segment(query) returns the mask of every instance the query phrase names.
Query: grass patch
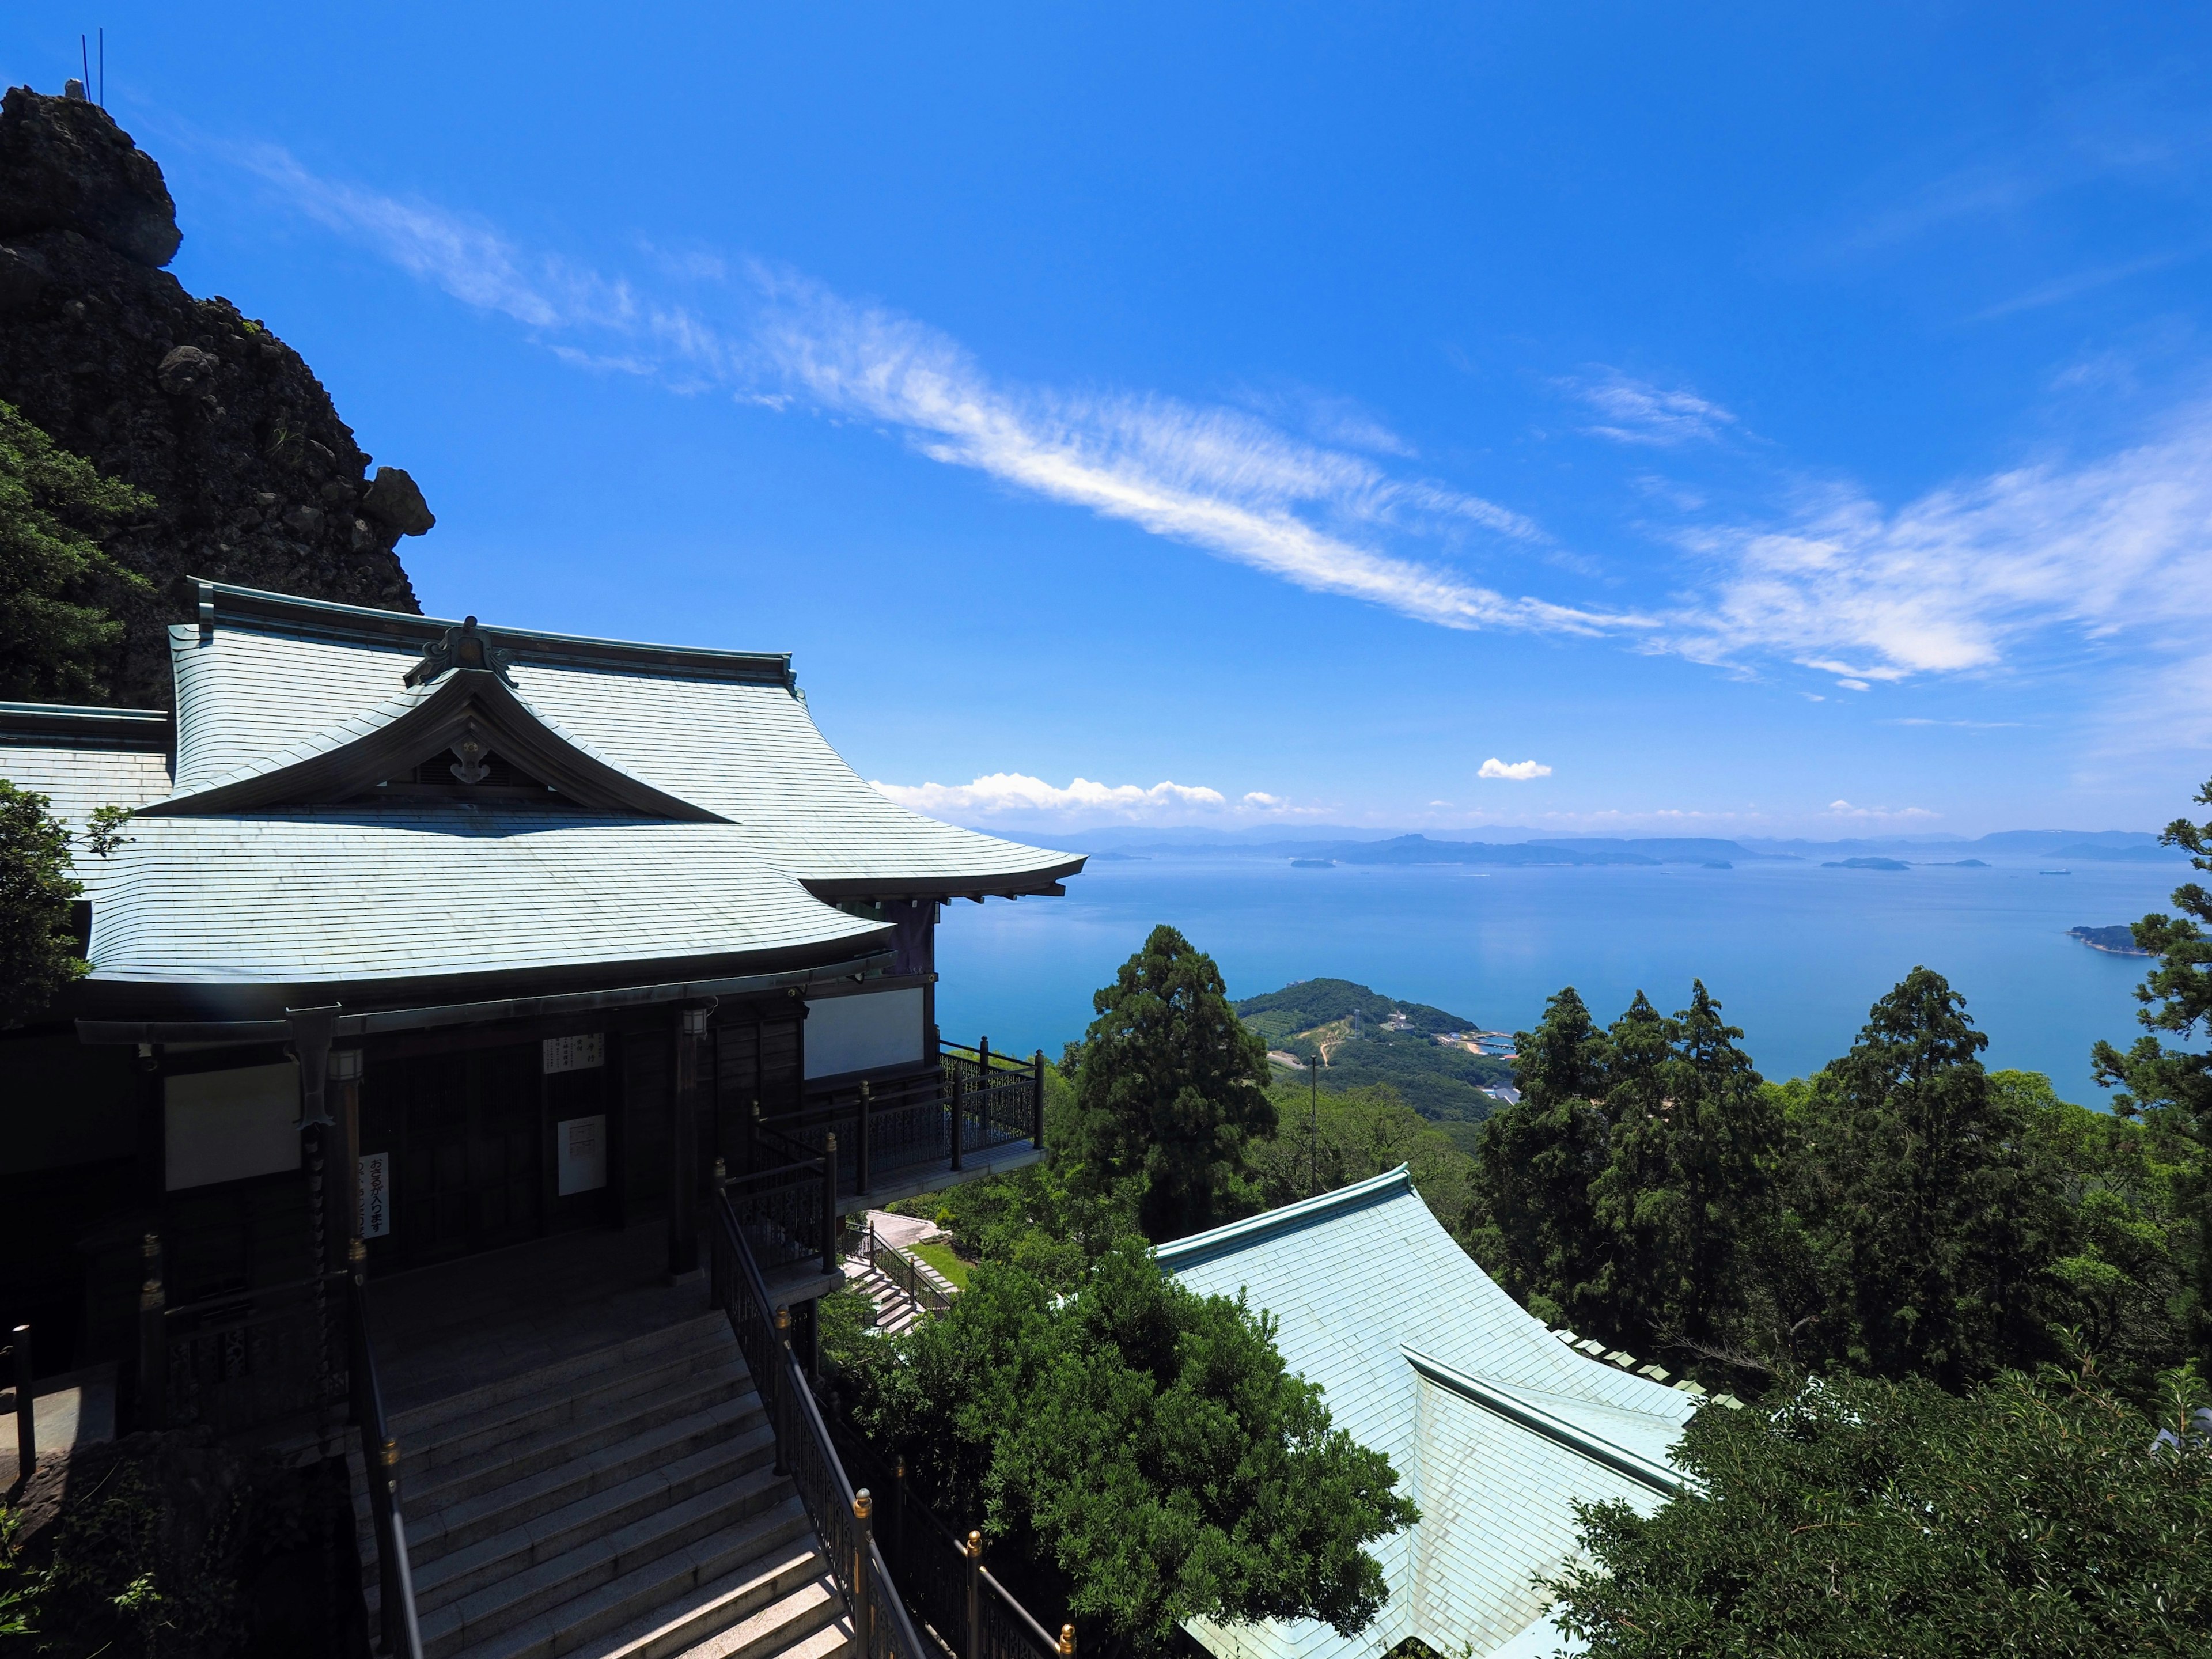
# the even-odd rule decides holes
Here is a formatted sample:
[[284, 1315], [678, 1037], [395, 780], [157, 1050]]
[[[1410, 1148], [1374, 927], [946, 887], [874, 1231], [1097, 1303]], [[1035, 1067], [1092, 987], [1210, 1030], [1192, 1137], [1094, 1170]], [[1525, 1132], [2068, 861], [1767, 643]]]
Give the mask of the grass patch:
[[969, 1264], [957, 1255], [950, 1246], [941, 1240], [933, 1239], [921, 1242], [904, 1247], [913, 1255], [934, 1269], [957, 1289], [965, 1291], [969, 1279]]

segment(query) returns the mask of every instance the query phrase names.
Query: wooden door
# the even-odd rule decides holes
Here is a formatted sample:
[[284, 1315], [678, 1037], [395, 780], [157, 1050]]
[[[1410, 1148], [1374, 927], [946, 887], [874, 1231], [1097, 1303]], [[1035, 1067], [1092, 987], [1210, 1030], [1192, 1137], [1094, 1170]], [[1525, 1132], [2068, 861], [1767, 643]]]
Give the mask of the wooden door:
[[384, 1154], [388, 1182], [388, 1231], [367, 1241], [372, 1262], [383, 1270], [419, 1265], [532, 1238], [540, 1231], [544, 1133], [537, 1042], [393, 1058], [375, 1056], [364, 1071], [361, 1149], [364, 1160]]

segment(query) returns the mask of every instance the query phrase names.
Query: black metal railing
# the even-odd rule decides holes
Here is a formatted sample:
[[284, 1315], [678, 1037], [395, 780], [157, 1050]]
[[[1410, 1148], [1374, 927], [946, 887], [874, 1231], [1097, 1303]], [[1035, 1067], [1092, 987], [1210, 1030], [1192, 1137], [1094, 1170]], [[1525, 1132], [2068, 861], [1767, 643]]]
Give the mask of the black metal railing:
[[878, 1512], [877, 1534], [914, 1613], [957, 1659], [1047, 1659], [1075, 1654], [1073, 1624], [1063, 1624], [1055, 1638], [1013, 1591], [983, 1564], [984, 1548], [980, 1531], [971, 1530], [963, 1538], [927, 1504], [908, 1480], [903, 1460], [885, 1460], [844, 1418], [825, 1417], [836, 1448], [848, 1469], [863, 1473], [886, 1497], [888, 1513]]
[[13, 1327], [10, 1343], [0, 1349], [0, 1355], [10, 1359], [15, 1392], [18, 1480], [26, 1488], [36, 1470], [38, 1455], [36, 1441], [34, 1364], [32, 1327], [27, 1323]]
[[421, 1659], [422, 1648], [399, 1490], [398, 1444], [388, 1431], [369, 1334], [366, 1285], [366, 1252], [360, 1240], [351, 1241], [346, 1297], [350, 1417], [360, 1433], [377, 1557], [380, 1595], [379, 1620], [382, 1651], [392, 1659]]
[[207, 1426], [224, 1437], [313, 1413], [341, 1393], [346, 1385], [343, 1364], [331, 1351], [327, 1316], [328, 1299], [343, 1290], [343, 1273], [331, 1273], [172, 1307], [162, 1302], [159, 1278], [149, 1279], [142, 1301], [137, 1392], [141, 1420], [149, 1427]]
[[830, 1559], [830, 1571], [854, 1622], [854, 1649], [860, 1659], [943, 1659], [916, 1632], [875, 1538], [871, 1494], [851, 1487], [799, 1363], [789, 1346], [787, 1322], [775, 1309], [726, 1188], [717, 1191], [709, 1215], [714, 1295], [728, 1320], [769, 1416], [775, 1438], [776, 1471], [793, 1480]]
[[1024, 1140], [1042, 1146], [1043, 1059], [1041, 1050], [1024, 1061], [991, 1053], [987, 1038], [975, 1048], [944, 1044], [940, 1066], [904, 1077], [845, 1086], [823, 1092], [800, 1110], [754, 1117], [750, 1131], [755, 1164], [825, 1157], [834, 1135], [836, 1188], [842, 1194], [866, 1195], [890, 1177], [926, 1164], [943, 1163], [961, 1170], [969, 1156]]
[[[818, 1156], [792, 1158], [749, 1174], [730, 1176], [717, 1159], [713, 1185], [720, 1197], [727, 1201], [757, 1261], [768, 1270], [813, 1261], [826, 1273], [836, 1270], [836, 1199], [831, 1173], [834, 1166]], [[790, 1148], [778, 1146], [775, 1156]]]
[[875, 1267], [891, 1285], [922, 1310], [942, 1314], [950, 1305], [950, 1296], [924, 1271], [917, 1261], [878, 1235], [872, 1218], [857, 1243], [855, 1254]]

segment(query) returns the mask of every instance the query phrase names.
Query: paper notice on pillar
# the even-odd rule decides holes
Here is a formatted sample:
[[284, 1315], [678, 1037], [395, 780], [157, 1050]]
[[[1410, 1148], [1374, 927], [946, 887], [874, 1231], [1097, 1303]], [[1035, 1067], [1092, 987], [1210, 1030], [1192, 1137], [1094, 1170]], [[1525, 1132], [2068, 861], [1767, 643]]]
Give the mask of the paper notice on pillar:
[[365, 1240], [387, 1237], [390, 1228], [389, 1152], [364, 1154], [359, 1160], [361, 1237]]
[[556, 1124], [558, 1193], [562, 1196], [602, 1188], [606, 1185], [606, 1116], [599, 1115], [561, 1121]]

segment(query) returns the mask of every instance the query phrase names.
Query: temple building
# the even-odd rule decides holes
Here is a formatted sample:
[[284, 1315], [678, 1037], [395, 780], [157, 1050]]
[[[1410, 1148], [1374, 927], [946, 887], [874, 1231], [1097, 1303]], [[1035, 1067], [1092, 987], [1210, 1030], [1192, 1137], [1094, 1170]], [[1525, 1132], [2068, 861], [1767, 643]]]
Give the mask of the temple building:
[[[770, 1164], [762, 1144], [830, 1158], [839, 1209], [1036, 1155], [1038, 1067], [939, 1042], [933, 928], [945, 901], [1054, 894], [1084, 860], [927, 820], [871, 788], [824, 740], [787, 656], [640, 645], [366, 610], [202, 582], [197, 622], [172, 629], [176, 713], [0, 705], [0, 775], [40, 793], [80, 832], [102, 805], [130, 812], [109, 851], [76, 850], [88, 975], [28, 1026], [0, 1037], [0, 1311], [37, 1326], [47, 1364], [123, 1361], [127, 1394], [145, 1285], [157, 1280], [167, 1310], [253, 1305], [256, 1292], [306, 1279], [359, 1234], [373, 1279], [576, 1231], [665, 1232], [668, 1273], [696, 1270], [707, 1183]], [[309, 1178], [301, 1126], [328, 1121], [327, 1182]], [[786, 1267], [828, 1249], [805, 1215]]]
[[1189, 1632], [1218, 1659], [1374, 1659], [1413, 1638], [1437, 1654], [1477, 1659], [1535, 1659], [1563, 1646], [1538, 1581], [1555, 1577], [1577, 1549], [1575, 1504], [1622, 1501], [1645, 1514], [1686, 1486], [1668, 1453], [1697, 1403], [1692, 1395], [1576, 1351], [1515, 1304], [1438, 1224], [1401, 1167], [1370, 1180], [1160, 1247], [1157, 1258], [1182, 1285], [1204, 1295], [1244, 1296], [1277, 1321], [1276, 1341], [1288, 1369], [1322, 1389], [1335, 1426], [1389, 1458], [1421, 1519], [1370, 1548], [1385, 1570], [1390, 1596], [1375, 1624], [1349, 1639], [1312, 1620], [1231, 1626], [1193, 1620]]

